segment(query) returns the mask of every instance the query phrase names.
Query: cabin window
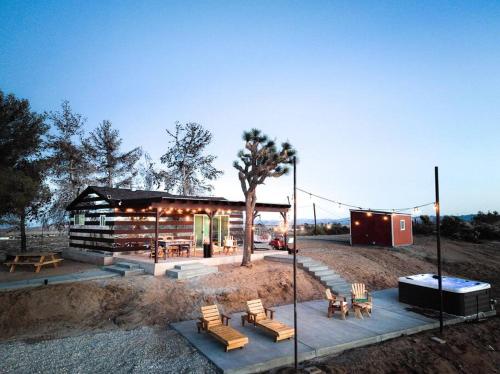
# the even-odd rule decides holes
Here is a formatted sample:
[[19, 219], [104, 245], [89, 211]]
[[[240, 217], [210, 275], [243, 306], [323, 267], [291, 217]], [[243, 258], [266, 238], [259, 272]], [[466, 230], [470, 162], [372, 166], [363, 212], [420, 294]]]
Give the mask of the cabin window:
[[400, 229], [401, 231], [405, 231], [406, 227], [406, 223], [405, 220], [400, 220]]
[[76, 214], [75, 217], [75, 225], [85, 225], [85, 214]]
[[100, 226], [106, 226], [106, 215], [100, 215]]

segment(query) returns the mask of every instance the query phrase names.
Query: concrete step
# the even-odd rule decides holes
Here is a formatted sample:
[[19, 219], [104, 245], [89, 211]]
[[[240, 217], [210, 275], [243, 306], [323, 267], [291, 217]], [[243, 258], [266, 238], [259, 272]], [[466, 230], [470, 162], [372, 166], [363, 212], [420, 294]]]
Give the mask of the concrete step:
[[200, 268], [182, 269], [175, 268], [166, 271], [166, 275], [171, 278], [178, 279], [187, 279], [206, 275], [216, 273], [218, 272], [218, 268], [215, 266], [204, 266]]
[[175, 265], [174, 269], [185, 270], [193, 270], [203, 268], [207, 265], [205, 265], [201, 263], [187, 263], [185, 264], [179, 264]]
[[337, 274], [332, 270], [328, 269], [324, 270], [322, 270], [314, 272], [312, 272], [314, 276], [319, 277], [317, 278], [324, 276], [333, 275]]
[[129, 269], [115, 265], [110, 265], [112, 266], [105, 266], [104, 265], [103, 270], [120, 274], [120, 275], [125, 276], [135, 275], [144, 274], [144, 269], [139, 268]]
[[129, 269], [136, 269], [140, 268], [138, 264], [126, 262], [118, 262], [113, 265], [115, 265], [122, 268]]
[[347, 288], [345, 282], [341, 281], [327, 281], [326, 284], [327, 286], [332, 287], [338, 289], [343, 289]]
[[316, 272], [325, 270], [329, 270], [328, 266], [324, 265], [314, 265], [312, 266], [304, 266], [304, 268], [311, 272], [317, 273]]
[[331, 280], [340, 280], [342, 279], [339, 275], [334, 273], [335, 274], [328, 275], [324, 275], [319, 277], [320, 280], [325, 282]]

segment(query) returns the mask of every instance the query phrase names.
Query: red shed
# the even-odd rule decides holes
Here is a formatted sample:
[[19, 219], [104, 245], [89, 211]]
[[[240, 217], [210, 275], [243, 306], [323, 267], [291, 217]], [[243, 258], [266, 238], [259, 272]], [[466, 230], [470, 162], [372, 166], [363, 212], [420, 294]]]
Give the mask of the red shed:
[[412, 219], [410, 214], [394, 212], [375, 211], [365, 210], [350, 210], [350, 223], [351, 245], [374, 245], [396, 247], [409, 245], [413, 244], [412, 227]]

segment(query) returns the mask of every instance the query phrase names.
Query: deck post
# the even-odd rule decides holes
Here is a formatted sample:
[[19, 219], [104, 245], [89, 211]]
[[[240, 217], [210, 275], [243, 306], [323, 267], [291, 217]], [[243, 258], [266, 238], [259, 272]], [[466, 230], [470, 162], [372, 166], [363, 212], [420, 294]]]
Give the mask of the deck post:
[[157, 208], [155, 208], [155, 245], [155, 263], [158, 263], [158, 245], [159, 227], [159, 209]]
[[213, 212], [209, 212], [208, 214], [209, 220], [209, 237], [210, 253], [211, 258], [213, 255], [213, 218], [214, 214]]

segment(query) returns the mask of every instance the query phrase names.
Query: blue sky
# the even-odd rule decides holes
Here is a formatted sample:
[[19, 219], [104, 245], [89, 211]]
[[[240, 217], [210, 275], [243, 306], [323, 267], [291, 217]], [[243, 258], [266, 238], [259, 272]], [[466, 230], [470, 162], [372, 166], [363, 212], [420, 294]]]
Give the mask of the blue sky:
[[[124, 147], [141, 146], [156, 159], [166, 150], [165, 129], [177, 121], [197, 121], [212, 131], [215, 139], [209, 150], [218, 156], [217, 166], [226, 172], [216, 184], [215, 194], [235, 199], [243, 199], [232, 162], [242, 145], [241, 132], [254, 126], [280, 140], [290, 140], [299, 151], [298, 186], [336, 200], [373, 208], [407, 207], [434, 200], [433, 166], [440, 165], [443, 214], [458, 214], [500, 208], [500, 2], [471, 1], [376, 1], [372, 2], [332, 1], [178, 1], [105, 1], [0, 1], [0, 89], [30, 100], [35, 111], [56, 110], [63, 99], [69, 99], [74, 109], [87, 117], [89, 131], [105, 118], [111, 120], [124, 139]], [[292, 189], [290, 176], [268, 182], [258, 190], [259, 201], [285, 202]], [[346, 217], [346, 211], [328, 203], [318, 202], [318, 217]], [[310, 217], [312, 198], [299, 194], [299, 217]]]

